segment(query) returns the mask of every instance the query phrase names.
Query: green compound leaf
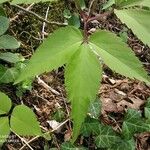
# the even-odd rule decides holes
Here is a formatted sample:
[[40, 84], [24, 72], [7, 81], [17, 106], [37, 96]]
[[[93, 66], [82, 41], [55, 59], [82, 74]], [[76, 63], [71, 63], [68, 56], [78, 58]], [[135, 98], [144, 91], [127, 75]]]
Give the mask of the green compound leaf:
[[125, 7], [138, 6], [150, 7], [150, 1], [148, 0], [114, 0], [116, 1], [116, 5], [118, 5], [120, 7]]
[[88, 137], [92, 134], [95, 134], [93, 135], [97, 134], [98, 131], [96, 131], [100, 128], [99, 127], [100, 122], [96, 119], [92, 119], [94, 118], [87, 117], [85, 120], [85, 121], [82, 126], [81, 130], [81, 134], [86, 137]]
[[19, 48], [20, 44], [15, 38], [9, 35], [4, 35], [0, 36], [0, 49], [14, 49]]
[[150, 128], [148, 124], [144, 123], [143, 119], [141, 117], [141, 113], [136, 110], [130, 109], [128, 109], [127, 113], [126, 113], [124, 121], [122, 127], [122, 133], [124, 138], [129, 139], [136, 133], [138, 133], [146, 131], [150, 131]]
[[20, 135], [25, 136], [30, 136], [41, 135], [41, 130], [39, 124], [39, 122], [38, 122], [34, 113], [31, 109], [24, 105], [19, 105], [15, 107], [12, 113], [10, 122], [11, 128], [13, 131], [14, 132]]
[[115, 13], [120, 20], [128, 26], [128, 28], [130, 28], [133, 32], [143, 43], [148, 45], [150, 48], [150, 24], [149, 20], [150, 16], [150, 11], [139, 9], [126, 9], [122, 10], [115, 10]]
[[11, 101], [8, 96], [1, 92], [0, 93], [0, 115], [5, 114], [6, 114], [10, 111], [11, 105]]
[[146, 105], [144, 109], [145, 116], [149, 121], [150, 119], [150, 98], [148, 98]]
[[35, 77], [33, 76], [38, 75], [46, 71], [52, 71], [52, 70], [57, 68], [68, 62], [68, 61], [81, 44], [82, 42], [82, 36], [81, 32], [77, 29], [73, 27], [67, 27], [65, 28], [61, 28], [56, 31], [46, 39], [36, 51], [32, 58], [30, 59], [29, 63], [26, 68], [22, 71], [19, 77], [16, 82], [18, 82], [17, 83], [26, 79], [30, 77]]
[[9, 19], [3, 16], [0, 16], [0, 35], [3, 35], [7, 30], [9, 26]]
[[90, 39], [90, 44], [93, 48], [100, 56], [106, 65], [112, 69], [114, 71], [124, 76], [128, 77], [132, 79], [136, 78], [137, 79], [145, 82], [149, 84], [150, 82], [150, 81], [146, 72], [142, 67], [142, 65], [140, 61], [135, 56], [132, 50], [128, 47], [126, 43], [122, 42], [122, 39], [118, 37], [114, 34], [110, 32], [102, 30], [100, 30], [92, 35]]
[[104, 125], [106, 126], [102, 125], [99, 125], [99, 132], [97, 132], [97, 136], [98, 135], [95, 140], [96, 146], [100, 148], [108, 148], [110, 147], [118, 141], [120, 140], [120, 137], [118, 137], [111, 127]]
[[136, 149], [136, 145], [134, 139], [129, 140], [128, 141], [126, 140], [120, 140], [114, 145], [110, 148], [107, 150], [135, 150]]
[[90, 49], [88, 45], [84, 44], [83, 44], [72, 57], [70, 61], [65, 70], [65, 83], [68, 94], [69, 100], [71, 100], [72, 110], [72, 116], [74, 124], [73, 135], [73, 139], [72, 141], [74, 142], [79, 134], [82, 123], [83, 123], [89, 108], [91, 102], [95, 100], [96, 94], [98, 90], [100, 79], [102, 72], [100, 69], [100, 65], [98, 60], [96, 56]]
[[8, 117], [1, 117], [0, 120], [0, 146], [5, 142], [7, 138], [10, 133], [9, 121]]

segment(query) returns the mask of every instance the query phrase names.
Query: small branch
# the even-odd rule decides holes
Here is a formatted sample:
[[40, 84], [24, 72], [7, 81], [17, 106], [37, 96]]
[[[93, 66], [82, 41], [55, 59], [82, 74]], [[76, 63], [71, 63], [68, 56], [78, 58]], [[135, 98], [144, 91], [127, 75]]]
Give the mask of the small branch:
[[[11, 22], [17, 19], [19, 16], [20, 15], [24, 13], [24, 11], [19, 11], [21, 12], [18, 12], [16, 16], [10, 19], [10, 23]], [[24, 8], [28, 11], [33, 7], [34, 3], [33, 3], [26, 8]]]
[[51, 133], [57, 130], [69, 121], [71, 119], [68, 119], [66, 120], [59, 125], [54, 129], [51, 131], [49, 132]]
[[30, 14], [34, 16], [41, 21], [51, 25], [65, 26], [68, 24], [64, 23], [54, 22], [55, 21], [51, 22], [43, 18], [34, 12], [30, 10], [28, 10], [18, 5], [16, 5], [14, 4], [13, 6], [24, 11], [25, 12]]
[[24, 144], [25, 142], [26, 147], [27, 145], [30, 150], [34, 150], [25, 139], [20, 136], [13, 131], [12, 131]]
[[90, 15], [92, 8], [93, 4], [95, 0], [92, 0], [89, 7], [88, 14], [89, 15]]
[[41, 136], [37, 136], [33, 138], [23, 145], [19, 150], [22, 150], [28, 145], [32, 142], [40, 137]]
[[89, 23], [90, 22], [96, 20], [102, 21], [107, 19], [107, 17], [111, 15], [113, 13], [113, 9], [112, 11], [105, 12], [102, 14], [97, 14], [93, 17], [89, 18], [87, 22]]
[[[37, 136], [33, 138], [24, 144], [19, 150], [22, 150], [32, 142], [39, 138], [41, 136]], [[54, 129], [50, 131], [46, 132], [46, 134], [51, 133], [57, 130], [62, 126], [67, 123], [70, 119], [68, 119], [63, 122], [58, 126]]]
[[57, 95], [61, 95], [60, 94], [59, 92], [55, 90], [47, 84], [39, 77], [37, 75], [37, 80], [39, 84], [40, 84], [45, 88], [49, 90], [53, 93]]
[[[43, 22], [42, 33], [42, 38], [44, 41], [45, 36], [44, 38], [45, 32], [45, 28], [46, 24], [47, 23]], [[49, 9], [50, 7], [48, 6], [45, 17], [45, 19], [46, 21], [48, 17]]]

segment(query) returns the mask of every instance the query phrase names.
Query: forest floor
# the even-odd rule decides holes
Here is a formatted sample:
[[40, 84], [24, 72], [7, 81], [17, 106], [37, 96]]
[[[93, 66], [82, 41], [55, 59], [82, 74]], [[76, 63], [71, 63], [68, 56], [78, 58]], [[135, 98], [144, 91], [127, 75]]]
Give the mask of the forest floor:
[[[64, 76], [63, 67], [55, 71], [41, 75], [39, 79], [35, 79], [32, 85], [32, 91], [26, 91], [20, 98], [16, 94], [17, 89], [15, 85], [9, 84], [1, 85], [0, 89], [10, 96], [14, 103], [17, 104], [23, 103], [33, 109], [37, 116], [41, 126], [43, 130], [47, 131], [51, 129], [51, 127], [48, 121], [56, 120], [61, 123], [64, 123], [61, 128], [61, 130], [58, 130], [51, 135], [51, 139], [48, 141], [43, 138], [38, 138], [29, 143], [31, 147], [35, 150], [41, 150], [45, 148], [47, 144], [50, 148], [55, 147], [56, 149], [60, 149], [60, 145], [65, 141], [67, 141], [71, 138], [72, 124], [69, 118], [71, 109], [70, 107], [70, 103], [67, 102], [66, 93], [64, 83]], [[150, 87], [141, 82], [135, 80], [131, 80], [117, 74], [111, 71], [108, 67], [104, 65], [104, 70], [102, 83], [98, 93], [98, 98], [102, 103], [102, 107], [101, 114], [99, 118], [105, 123], [109, 125], [114, 126], [120, 124], [123, 115], [127, 108], [133, 108], [142, 111], [146, 101], [150, 96]], [[12, 35], [21, 42], [21, 47], [13, 52], [17, 52], [22, 54], [26, 59], [30, 58], [36, 49], [42, 42], [43, 38], [46, 38], [48, 34], [52, 32], [60, 26], [54, 25], [46, 25], [36, 17], [17, 8], [6, 4], [5, 7], [7, 14], [11, 21], [9, 32]], [[29, 5], [24, 5], [21, 7], [27, 8], [44, 18], [48, 10], [48, 16], [47, 20], [52, 21], [60, 22], [64, 22], [64, 17], [63, 13], [65, 9], [73, 6], [65, 4], [64, 2], [61, 2], [49, 5], [49, 3]], [[127, 35], [126, 39], [128, 44], [133, 50], [138, 58], [140, 59], [144, 66], [146, 70], [150, 73], [150, 49], [137, 39], [130, 30], [127, 30]], [[91, 29], [99, 28], [109, 30], [119, 35], [119, 34], [123, 32], [125, 27], [116, 17], [115, 15], [111, 15], [106, 20], [98, 22], [98, 21], [91, 23]], [[137, 136], [136, 140], [136, 144], [137, 150], [146, 150], [150, 149], [150, 133], [144, 133]], [[92, 137], [85, 138], [81, 136], [78, 137], [77, 144], [79, 146], [84, 146], [91, 150], [97, 149], [96, 148], [92, 141]], [[24, 144], [21, 140], [15, 137], [19, 141], [16, 143], [10, 142], [6, 142], [3, 146], [3, 150], [18, 150], [22, 148]], [[51, 90], [39, 81], [40, 78], [43, 81], [50, 87], [56, 91]], [[25, 140], [28, 141], [32, 139], [31, 137], [26, 137]], [[108, 114], [113, 114], [114, 119], [110, 118]], [[30, 150], [30, 148], [26, 145], [23, 149]], [[43, 25], [44, 27], [44, 34], [43, 31]]]

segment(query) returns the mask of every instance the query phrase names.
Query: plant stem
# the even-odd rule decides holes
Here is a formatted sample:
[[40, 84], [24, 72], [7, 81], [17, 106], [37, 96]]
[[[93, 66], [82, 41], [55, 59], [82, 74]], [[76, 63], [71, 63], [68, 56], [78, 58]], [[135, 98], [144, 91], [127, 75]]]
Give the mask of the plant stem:
[[106, 20], [108, 16], [110, 16], [113, 12], [113, 10], [110, 11], [106, 12], [105, 12], [102, 14], [97, 14], [96, 16], [89, 18], [87, 22], [89, 23], [90, 22], [94, 20], [100, 20], [98, 21], [102, 20], [100, 21]]

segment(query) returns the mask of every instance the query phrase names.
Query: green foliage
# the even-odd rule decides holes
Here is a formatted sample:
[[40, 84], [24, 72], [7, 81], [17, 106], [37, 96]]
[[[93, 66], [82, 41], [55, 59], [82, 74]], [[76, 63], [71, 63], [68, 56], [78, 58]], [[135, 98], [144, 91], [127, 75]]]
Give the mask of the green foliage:
[[110, 150], [135, 150], [136, 149], [136, 145], [134, 139], [130, 139], [132, 140], [120, 140], [115, 143], [117, 144], [112, 145], [111, 148], [107, 149]]
[[7, 114], [9, 111], [11, 107], [11, 102], [7, 95], [5, 95], [5, 94], [0, 92], [0, 115], [5, 114]]
[[99, 99], [98, 97], [93, 103], [90, 104], [92, 105], [90, 105], [88, 113], [92, 119], [93, 118], [98, 119], [98, 118], [100, 115], [102, 105], [100, 100]]
[[8, 117], [1, 117], [0, 120], [0, 148], [1, 146], [4, 142], [5, 142], [7, 138], [10, 133], [9, 121]]
[[144, 121], [141, 116], [141, 113], [135, 110], [131, 109], [129, 109], [126, 114], [125, 117], [122, 127], [122, 133], [124, 137], [124, 138], [128, 139], [132, 139], [130, 138], [134, 135], [133, 134], [142, 132], [147, 131], [149, 131], [150, 130], [150, 126], [148, 124], [144, 123]]
[[[82, 36], [80, 31], [74, 28], [70, 27], [65, 27], [67, 28], [61, 28], [57, 30], [54, 34], [50, 35], [36, 51], [35, 56], [34, 54], [32, 58], [29, 62], [28, 66], [25, 70], [24, 69], [16, 82], [16, 83], [28, 78], [29, 77], [33, 77], [38, 74], [40, 74], [46, 71], [51, 71], [54, 69], [56, 69], [61, 66], [67, 63], [72, 55], [78, 48], [81, 44], [82, 40]], [[28, 73], [28, 74], [26, 73], [27, 71]]]
[[137, 6], [141, 6], [150, 7], [150, 1], [148, 0], [115, 0], [117, 6], [118, 5], [120, 7], [126, 7]]
[[110, 8], [114, 3], [115, 5], [115, 0], [108, 0], [108, 2], [104, 3], [102, 9], [105, 9], [103, 10]]
[[11, 102], [7, 95], [6, 95], [2, 93], [0, 93], [0, 115], [5, 114], [7, 114], [9, 111], [11, 107]]
[[7, 30], [9, 26], [9, 21], [6, 17], [2, 16], [0, 16], [0, 35], [3, 35]]
[[62, 142], [61, 149], [62, 150], [88, 150], [85, 148], [81, 147], [77, 147], [72, 144], [69, 142], [64, 142], [63, 144]]
[[101, 75], [100, 72], [99, 62], [98, 61], [95, 54], [91, 51], [87, 44], [83, 45], [81, 45], [77, 51], [72, 57], [70, 60], [70, 61], [66, 68], [65, 73], [65, 79], [66, 87], [68, 94], [69, 99], [71, 100], [72, 106], [72, 117], [74, 121], [74, 139], [72, 140], [75, 140], [79, 134], [80, 128], [88, 110], [89, 106], [89, 105], [95, 98], [99, 85], [99, 80]]
[[132, 29], [133, 32], [143, 43], [148, 45], [149, 47], [150, 45], [150, 30], [149, 25], [150, 25], [149, 21], [150, 15], [150, 11], [139, 9], [125, 9], [123, 10], [115, 10], [115, 13], [120, 20], [124, 23], [131, 29]]
[[15, 67], [10, 68], [6, 68], [6, 67], [0, 65], [0, 83], [7, 83], [14, 82], [16, 78], [17, 77], [19, 72], [18, 71]]
[[19, 62], [24, 61], [24, 59], [21, 55], [17, 53], [6, 52], [4, 53], [0, 53], [0, 59], [7, 62], [11, 63], [15, 63]]
[[[149, 79], [140, 62], [135, 56], [131, 49], [118, 37], [114, 34], [107, 31], [103, 31], [101, 30], [95, 33], [91, 36], [89, 44], [82, 44], [82, 36], [80, 31], [72, 27], [65, 27], [57, 30], [54, 34], [47, 38], [44, 42], [38, 49], [29, 62], [27, 66], [21, 73], [21, 74], [17, 80], [16, 83], [44, 72], [45, 71], [50, 71], [64, 64], [67, 64], [65, 68], [65, 83], [68, 94], [69, 101], [71, 99], [72, 111], [72, 118], [74, 122], [73, 137], [73, 142], [75, 141], [80, 131], [81, 126], [88, 111], [89, 106], [92, 101], [94, 101], [99, 85], [99, 80], [101, 77], [102, 72], [100, 68], [100, 65], [96, 56], [93, 52], [96, 51], [102, 59], [106, 65], [108, 65], [111, 69], [116, 71], [116, 72], [131, 78], [133, 79], [135, 78], [145, 82], [149, 84]], [[28, 74], [25, 73], [28, 72]]]
[[7, 30], [9, 26], [9, 21], [6, 17], [2, 16], [0, 16], [0, 49], [15, 49], [19, 47], [20, 45], [19, 41], [18, 43], [17, 40], [15, 38], [9, 35], [3, 35]]
[[56, 122], [60, 122], [64, 119], [65, 115], [64, 110], [60, 109], [58, 109], [54, 114], [52, 117], [52, 119], [58, 121]]
[[[80, 14], [84, 22], [86, 20], [84, 28], [84, 36], [80, 30], [70, 26], [64, 28], [60, 28], [47, 38], [40, 46], [30, 60], [26, 68], [22, 69], [21, 73], [15, 82], [18, 83], [45, 72], [51, 71], [65, 65], [65, 84], [68, 95], [68, 99], [71, 101], [72, 109], [71, 117], [72, 117], [74, 125], [73, 130], [73, 137], [72, 142], [75, 141], [80, 132], [80, 129], [88, 112], [92, 118], [91, 120], [86, 120], [87, 124], [83, 126], [82, 135], [87, 136], [90, 134], [96, 134], [96, 146], [104, 148], [109, 148], [117, 143], [118, 139], [122, 143], [118, 149], [122, 149], [122, 147], [127, 147], [125, 143], [133, 144], [134, 143], [131, 139], [134, 133], [141, 132], [149, 130], [149, 125], [142, 121], [140, 113], [133, 110], [128, 110], [122, 128], [123, 132], [123, 136], [121, 139], [110, 126], [98, 125], [97, 119], [100, 109], [97, 103], [93, 103], [96, 97], [102, 75], [102, 69], [99, 58], [112, 70], [122, 75], [133, 79], [137, 79], [149, 84], [150, 80], [141, 63], [135, 56], [133, 52], [123, 40], [111, 32], [100, 30], [89, 37], [88, 36], [86, 27], [88, 24], [86, 17], [87, 14]], [[149, 20], [150, 12], [142, 9], [143, 8], [133, 9], [134, 8], [123, 9], [123, 7], [138, 6], [149, 6], [149, 0], [116, 0], [115, 2], [118, 8], [114, 11], [118, 18], [130, 28], [138, 38], [142, 40], [144, 44], [150, 45], [150, 41]], [[17, 133], [23, 135], [37, 135], [41, 134], [38, 124], [32, 111], [25, 106], [21, 105], [16, 107], [13, 111], [10, 124], [13, 130]], [[0, 82], [8, 83], [14, 81], [19, 73], [15, 73], [17, 67], [6, 69], [4, 66], [0, 68], [0, 76], [1, 74]], [[5, 35], [1, 35], [0, 40], [0, 49], [11, 49], [16, 48], [20, 45], [11, 36]], [[70, 14], [70, 17], [66, 15], [69, 24], [79, 28], [80, 25], [79, 14]], [[13, 0], [10, 4], [27, 4], [37, 2], [45, 2], [51, 0]], [[2, 26], [0, 29], [0, 33], [4, 34], [8, 27], [8, 20], [2, 17], [1, 20]], [[13, 57], [8, 54], [0, 58], [10, 63], [17, 63], [19, 60], [14, 61]], [[75, 1], [75, 2], [79, 10], [85, 8], [85, 2], [82, 0]], [[115, 1], [111, 0], [102, 8], [107, 9], [113, 6], [114, 2]], [[148, 111], [146, 111], [145, 116], [149, 119]], [[31, 122], [34, 124], [32, 129], [29, 124]], [[26, 114], [31, 117], [22, 117]], [[7, 78], [10, 74], [11, 76], [8, 81]], [[96, 131], [92, 130], [93, 125]], [[130, 146], [131, 150], [135, 146]], [[94, 121], [94, 125], [90, 123]], [[20, 123], [21, 127], [17, 127]], [[129, 139], [129, 141], [125, 141], [125, 139]], [[90, 104], [91, 104], [91, 108], [89, 109]], [[1, 2], [5, 2], [6, 0]], [[9, 56], [9, 58], [5, 57]]]
[[16, 106], [13, 111], [11, 117], [10, 123], [12, 130], [16, 133], [20, 135], [25, 135], [23, 136], [30, 135], [41, 135], [41, 131], [39, 125], [39, 123], [38, 123], [34, 114], [33, 111], [26, 106], [24, 105], [18, 105], [20, 106]]
[[110, 127], [105, 125], [106, 126], [102, 125], [99, 125], [99, 129], [97, 133], [98, 136], [96, 137], [95, 142], [97, 146], [97, 147], [104, 148], [108, 148], [110, 147], [118, 141], [120, 140], [120, 139], [119, 135], [118, 137], [114, 130]]
[[144, 109], [145, 116], [149, 121], [150, 119], [150, 97], [147, 101], [146, 105]]
[[90, 39], [90, 44], [94, 50], [98, 53], [106, 65], [112, 69], [114, 71], [120, 74], [133, 79], [135, 78], [144, 82], [149, 83], [149, 80], [146, 72], [142, 69], [142, 65], [140, 61], [135, 57], [135, 55], [131, 49], [123, 42], [122, 43], [122, 39], [118, 37], [114, 34], [110, 32], [101, 30], [99, 30], [99, 31], [92, 35]]
[[81, 130], [81, 134], [86, 137], [88, 137], [92, 134], [96, 134], [97, 132], [98, 129], [99, 131], [99, 121], [96, 119], [92, 119], [94, 118], [87, 117], [85, 120], [85, 121], [82, 126]]
[[[0, 143], [1, 145], [5, 141], [11, 130], [19, 135], [25, 135], [23, 136], [31, 135], [29, 136], [39, 135], [39, 136], [41, 135], [41, 131], [38, 123], [34, 113], [33, 112], [33, 111], [26, 106], [24, 105], [19, 105], [14, 108], [12, 114], [11, 113], [11, 118], [9, 121], [9, 116], [3, 117], [1, 115], [0, 120]], [[1, 114], [6, 115], [8, 115], [9, 110], [10, 112], [11, 104], [11, 100], [5, 94], [0, 92], [0, 116]]]
[[95, 143], [98, 148], [108, 148], [108, 150], [135, 150], [135, 142], [133, 138], [135, 133], [136, 134], [141, 133], [141, 132], [150, 131], [150, 126], [146, 119], [144, 118], [142, 118], [141, 112], [136, 111], [138, 110], [128, 109], [123, 120], [122, 128], [122, 132], [115, 131], [109, 126], [100, 123], [98, 119], [94, 119], [89, 117], [87, 118], [86, 119], [82, 126], [81, 134], [86, 137], [90, 137], [90, 135], [94, 135], [92, 136], [95, 137]]

